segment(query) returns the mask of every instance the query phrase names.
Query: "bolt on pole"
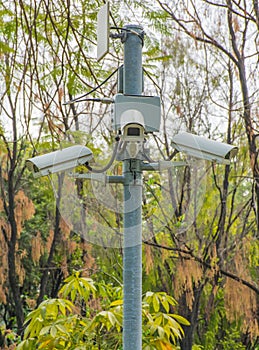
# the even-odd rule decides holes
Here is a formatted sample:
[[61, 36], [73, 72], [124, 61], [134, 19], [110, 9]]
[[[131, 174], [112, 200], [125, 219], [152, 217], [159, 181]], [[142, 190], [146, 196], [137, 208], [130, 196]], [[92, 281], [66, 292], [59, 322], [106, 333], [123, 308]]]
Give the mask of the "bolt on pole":
[[[125, 159], [123, 162], [123, 174], [125, 179], [124, 186], [124, 233], [123, 256], [123, 283], [124, 287], [123, 294], [123, 350], [142, 350], [142, 179], [141, 160], [137, 159]], [[125, 25], [126, 35], [125, 33], [124, 41], [123, 95], [141, 95], [143, 86], [142, 69], [142, 63], [143, 27], [136, 25]]]

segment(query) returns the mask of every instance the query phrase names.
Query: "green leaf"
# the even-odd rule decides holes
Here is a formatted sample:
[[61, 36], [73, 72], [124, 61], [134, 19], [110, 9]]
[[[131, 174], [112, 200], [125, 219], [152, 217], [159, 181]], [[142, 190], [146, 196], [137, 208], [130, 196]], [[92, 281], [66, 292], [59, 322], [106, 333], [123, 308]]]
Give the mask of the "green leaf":
[[16, 350], [32, 350], [36, 349], [36, 339], [34, 338], [29, 338], [25, 340], [24, 340], [17, 346]]
[[68, 334], [67, 330], [63, 325], [57, 324], [56, 323], [56, 327], [61, 333]]
[[113, 301], [110, 305], [110, 307], [116, 306], [120, 306], [123, 305], [123, 300], [120, 299], [118, 300]]
[[54, 338], [55, 338], [57, 334], [57, 330], [56, 326], [52, 326], [50, 329], [50, 335]]
[[160, 338], [163, 339], [165, 334], [165, 331], [163, 327], [159, 326], [157, 328], [158, 333]]
[[159, 326], [159, 324], [160, 326], [163, 320], [163, 317], [161, 313], [160, 316], [159, 314], [157, 318], [156, 316], [154, 323]]
[[46, 326], [42, 328], [39, 334], [41, 336], [47, 334], [49, 331], [51, 326]]
[[150, 291], [146, 292], [146, 296], [145, 294], [146, 298], [152, 297], [154, 293]]
[[178, 322], [184, 325], [185, 325], [189, 326], [190, 324], [190, 322], [185, 318], [179, 315], [175, 314], [171, 314], [169, 315], [178, 321]]
[[165, 297], [163, 297], [161, 301], [164, 308], [167, 314], [169, 311], [169, 303]]
[[160, 305], [158, 296], [154, 293], [153, 296], [153, 300], [152, 298], [153, 303], [153, 307], [155, 312], [158, 312], [160, 308]]
[[116, 322], [116, 319], [113, 313], [112, 312], [108, 312], [108, 316], [110, 323], [111, 321], [112, 326], [114, 326]]

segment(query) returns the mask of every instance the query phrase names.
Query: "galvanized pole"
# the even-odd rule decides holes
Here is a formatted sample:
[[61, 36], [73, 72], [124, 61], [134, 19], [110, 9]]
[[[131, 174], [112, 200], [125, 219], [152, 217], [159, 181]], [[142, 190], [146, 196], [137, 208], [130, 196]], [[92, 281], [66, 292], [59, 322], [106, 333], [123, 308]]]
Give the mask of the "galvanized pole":
[[[142, 350], [142, 206], [142, 181], [141, 160], [137, 159], [125, 159], [123, 162], [124, 188], [124, 238], [123, 261], [123, 282], [124, 286], [123, 317], [123, 350]], [[135, 25], [125, 25], [124, 48], [123, 89], [124, 95], [142, 95], [142, 57], [143, 35], [143, 27]]]

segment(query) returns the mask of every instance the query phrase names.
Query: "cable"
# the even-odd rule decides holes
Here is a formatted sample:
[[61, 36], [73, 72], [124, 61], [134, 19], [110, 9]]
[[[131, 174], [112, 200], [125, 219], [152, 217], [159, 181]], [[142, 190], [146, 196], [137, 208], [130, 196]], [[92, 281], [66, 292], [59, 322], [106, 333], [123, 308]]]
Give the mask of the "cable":
[[103, 97], [105, 98], [84, 98], [77, 101], [72, 102], [75, 103], [84, 102], [86, 101], [101, 102], [105, 104], [110, 104], [114, 102], [115, 101], [111, 98]]
[[88, 165], [90, 164], [87, 163], [85, 164], [86, 168], [90, 171], [94, 173], [102, 173], [109, 169], [111, 166], [116, 157], [119, 144], [119, 137], [116, 137], [115, 139], [116, 141], [115, 148], [114, 148], [112, 156], [108, 163], [104, 168], [100, 169], [95, 169]]
[[143, 70], [144, 72], [147, 76], [149, 78], [159, 91], [161, 94], [161, 89], [160, 87], [155, 81], [152, 77], [150, 73], [143, 67]]
[[[94, 88], [89, 92], [78, 97], [74, 99], [72, 99], [66, 102], [64, 102], [64, 105], [69, 105], [76, 102], [81, 102], [85, 100], [80, 100], [85, 97], [86, 97], [91, 94], [97, 90], [107, 82], [120, 68], [119, 66], [115, 71], [110, 74], [105, 80], [96, 87]], [[119, 27], [110, 27], [110, 29], [117, 29], [119, 30], [128, 32], [136, 35], [141, 39], [142, 45], [143, 47], [144, 45], [144, 40], [143, 35], [145, 34], [144, 31], [141, 33], [139, 33], [133, 30], [127, 28]]]
[[118, 71], [120, 67], [118, 67], [115, 71], [110, 74], [105, 80], [96, 87], [89, 92], [87, 92], [87, 93], [80, 96], [74, 99], [70, 100], [69, 101], [64, 103], [64, 105], [69, 105], [75, 102], [81, 102], [81, 99], [85, 97], [86, 97], [91, 94], [97, 90], [102, 86]]

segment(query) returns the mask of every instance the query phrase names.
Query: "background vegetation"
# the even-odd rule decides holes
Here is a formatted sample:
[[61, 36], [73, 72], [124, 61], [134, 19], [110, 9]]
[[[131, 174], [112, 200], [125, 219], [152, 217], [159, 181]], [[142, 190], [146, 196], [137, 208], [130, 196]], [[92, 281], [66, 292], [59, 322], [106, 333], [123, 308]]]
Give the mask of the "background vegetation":
[[[161, 349], [174, 349], [177, 345], [182, 349], [259, 349], [258, 311], [259, 307], [258, 269], [259, 265], [259, 171], [258, 156], [259, 104], [258, 65], [259, 11], [257, 0], [232, 0], [128, 1], [115, 1], [111, 2], [111, 25], [119, 27], [132, 22], [142, 24], [146, 33], [143, 55], [145, 74], [145, 95], [158, 94], [162, 102], [162, 131], [150, 139], [152, 158], [172, 159], [175, 154], [170, 144], [171, 136], [181, 129], [237, 145], [239, 149], [238, 157], [229, 165], [223, 167], [205, 163], [193, 165], [172, 173], [145, 175], [145, 195], [143, 199], [143, 220], [148, 231], [143, 240], [143, 291], [148, 305], [146, 309], [155, 317], [159, 312], [172, 313], [185, 317], [191, 325], [178, 318], [185, 333], [185, 337], [176, 336], [176, 343], [161, 330], [145, 330], [144, 339], [157, 340], [166, 340]], [[111, 53], [101, 62], [96, 63], [96, 15], [103, 1], [0, 0], [0, 189], [0, 348], [13, 349], [21, 342], [20, 335], [24, 334], [24, 321], [32, 318], [48, 306], [51, 315], [44, 319], [44, 328], [38, 328], [32, 336], [28, 327], [25, 334], [36, 348], [34, 336], [40, 334], [46, 340], [53, 340], [57, 334], [63, 339], [63, 349], [71, 340], [71, 329], [83, 327], [86, 335], [91, 324], [79, 323], [90, 321], [115, 332], [99, 342], [99, 349], [120, 347], [121, 315], [114, 316], [114, 307], [120, 308], [120, 290], [122, 279], [122, 253], [120, 248], [106, 247], [87, 242], [69, 227], [60, 214], [48, 178], [35, 181], [25, 167], [25, 160], [34, 155], [58, 149], [66, 142], [85, 144], [93, 149], [97, 162], [106, 163], [115, 137], [110, 125], [110, 106], [88, 101], [64, 105], [64, 102], [91, 91], [104, 82], [123, 62], [123, 51], [120, 41], [111, 41]], [[94, 208], [91, 213], [93, 223], [98, 221], [103, 227], [119, 229], [123, 226], [121, 215], [103, 211], [94, 195], [87, 197], [88, 184], [76, 183], [77, 188], [87, 210]], [[74, 271], [81, 271], [80, 277], [91, 283], [85, 293], [74, 285], [75, 295], [62, 294], [70, 278], [75, 282]], [[117, 91], [115, 74], [90, 97], [112, 97]], [[160, 294], [177, 301], [165, 309], [150, 298], [153, 292], [159, 298]], [[163, 193], [168, 201], [167, 211], [158, 204], [163, 202]], [[80, 347], [86, 339], [80, 337], [73, 344]], [[121, 173], [120, 164], [115, 164], [112, 173]], [[166, 191], [161, 193], [161, 180], [166, 181]], [[50, 342], [50, 349], [57, 349], [56, 345]], [[199, 193], [199, 201], [192, 200]]]

